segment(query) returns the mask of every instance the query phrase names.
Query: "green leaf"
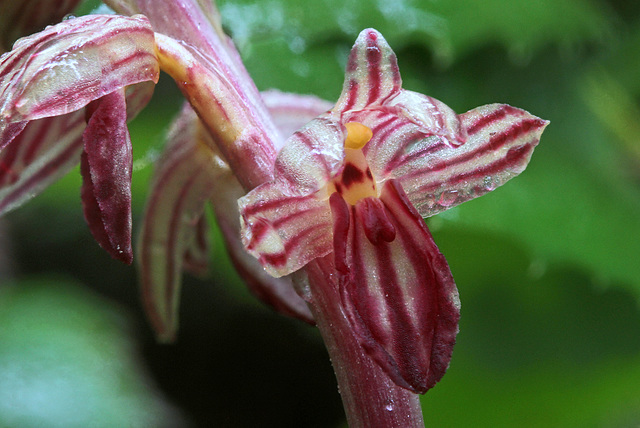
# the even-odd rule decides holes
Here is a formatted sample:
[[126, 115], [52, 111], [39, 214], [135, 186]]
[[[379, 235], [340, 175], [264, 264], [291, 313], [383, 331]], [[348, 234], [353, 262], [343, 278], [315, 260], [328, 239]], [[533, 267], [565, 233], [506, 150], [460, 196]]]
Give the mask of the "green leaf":
[[603, 290], [596, 287], [590, 275], [569, 265], [557, 265], [546, 269], [532, 259], [532, 255], [515, 240], [489, 233], [459, 227], [455, 229], [444, 228], [433, 234], [442, 251], [447, 256], [460, 292], [462, 311], [460, 331], [450, 368], [441, 382], [422, 399], [427, 426], [556, 427], [631, 427], [640, 419], [640, 396], [635, 392], [640, 381], [640, 310], [629, 292], [613, 289]]
[[177, 414], [158, 393], [141, 367], [127, 331], [129, 321], [111, 304], [96, 297], [82, 287], [62, 281], [43, 279], [10, 284], [4, 283], [0, 295], [0, 390], [0, 418], [3, 426], [28, 427], [104, 427], [125, 426], [130, 427], [175, 426], [180, 420]]

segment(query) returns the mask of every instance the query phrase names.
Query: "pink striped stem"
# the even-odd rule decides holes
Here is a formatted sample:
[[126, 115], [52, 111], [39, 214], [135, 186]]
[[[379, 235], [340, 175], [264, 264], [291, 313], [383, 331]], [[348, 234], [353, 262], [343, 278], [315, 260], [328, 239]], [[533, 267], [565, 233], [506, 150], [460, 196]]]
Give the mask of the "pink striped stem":
[[110, 0], [105, 2], [110, 5], [118, 12], [128, 15], [141, 13], [149, 19], [155, 31], [192, 46], [215, 63], [220, 74], [228, 84], [238, 89], [239, 102], [249, 108], [255, 122], [267, 133], [274, 136], [274, 143], [280, 148], [281, 138], [276, 138], [278, 131], [262, 101], [259, 93], [253, 81], [249, 75], [232, 41], [223, 31], [219, 14], [214, 3], [209, 0], [158, 1], [154, 0]]
[[162, 68], [174, 79], [185, 96], [196, 111], [209, 132], [217, 143], [218, 147], [245, 189], [249, 190], [271, 179], [276, 155], [276, 144], [279, 140], [279, 134], [270, 132], [253, 112], [253, 103], [243, 103], [246, 96], [243, 85], [236, 85], [224, 77], [227, 71], [223, 64], [213, 61], [196, 48], [161, 34], [156, 34], [158, 57]]

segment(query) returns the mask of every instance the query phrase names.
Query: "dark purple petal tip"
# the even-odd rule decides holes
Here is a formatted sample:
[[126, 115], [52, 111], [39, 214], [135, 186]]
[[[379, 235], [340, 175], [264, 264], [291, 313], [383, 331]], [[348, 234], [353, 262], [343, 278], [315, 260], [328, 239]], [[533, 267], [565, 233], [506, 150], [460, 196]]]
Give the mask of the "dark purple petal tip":
[[131, 144], [126, 122], [126, 107], [124, 90], [121, 89], [105, 96], [90, 105], [87, 109], [88, 123], [83, 135], [84, 149], [81, 159], [81, 171], [84, 180], [81, 193], [85, 218], [96, 241], [115, 259], [131, 264], [133, 257], [131, 242], [131, 173], [132, 165]]

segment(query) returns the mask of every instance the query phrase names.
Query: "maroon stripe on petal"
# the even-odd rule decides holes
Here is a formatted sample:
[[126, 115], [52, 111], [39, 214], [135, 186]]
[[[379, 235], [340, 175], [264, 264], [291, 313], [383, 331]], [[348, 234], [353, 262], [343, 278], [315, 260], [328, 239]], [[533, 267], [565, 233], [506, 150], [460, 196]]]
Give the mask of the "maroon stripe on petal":
[[[427, 156], [402, 164], [391, 173], [399, 179], [411, 200], [421, 214], [426, 217], [486, 193], [500, 186], [523, 171], [526, 167], [543, 131], [548, 123], [524, 111], [508, 106], [495, 104], [480, 107], [460, 116], [463, 126], [467, 129], [482, 121], [483, 126], [478, 126], [465, 143], [455, 147], [445, 146]], [[484, 116], [493, 118], [485, 121]]]
[[280, 207], [289, 204], [294, 204], [306, 200], [311, 197], [307, 195], [301, 195], [289, 196], [283, 195], [277, 199], [273, 199], [265, 201], [260, 201], [243, 207], [243, 215], [248, 216], [253, 216], [261, 212], [279, 208]]
[[344, 111], [350, 110], [355, 104], [359, 96], [360, 85], [358, 81], [351, 79], [353, 80], [349, 80], [347, 93], [348, 93], [347, 97], [346, 102], [343, 107]]
[[377, 45], [377, 37], [376, 33], [370, 32], [368, 40], [366, 54], [366, 58], [369, 71], [369, 82], [368, 80], [369, 90], [367, 104], [371, 104], [376, 101], [380, 94], [381, 76], [382, 71], [381, 66], [382, 53]]
[[[30, 176], [25, 179], [21, 177], [22, 182], [16, 182], [17, 186], [13, 188], [7, 193], [0, 198], [0, 214], [15, 207], [63, 175], [74, 165], [79, 161], [82, 145], [82, 138], [76, 138], [64, 150], [41, 166]], [[3, 189], [0, 187], [0, 195]]]
[[348, 267], [346, 263], [347, 257], [347, 248], [349, 240], [350, 223], [351, 215], [350, 208], [339, 193], [334, 192], [329, 199], [332, 214], [333, 224], [333, 240], [335, 265], [337, 270], [343, 274], [348, 274]]
[[512, 107], [508, 105], [503, 105], [502, 108], [496, 110], [490, 114], [482, 116], [474, 123], [467, 127], [467, 131], [470, 136], [479, 132], [484, 128], [502, 120], [508, 115], [512, 115], [517, 116], [523, 114], [522, 110]]
[[486, 142], [477, 146], [474, 150], [465, 153], [461, 155], [445, 161], [447, 168], [482, 157], [491, 151], [495, 152], [517, 139], [528, 134], [532, 131], [542, 128], [546, 125], [546, 122], [538, 118], [531, 118], [512, 125], [501, 132], [497, 132]]
[[345, 81], [341, 96], [336, 105], [334, 111], [343, 113], [352, 110], [359, 110], [374, 105], [380, 105], [398, 93], [401, 87], [401, 80], [396, 58], [394, 53], [382, 35], [374, 29], [365, 29], [359, 35], [352, 49], [347, 63]]
[[[418, 393], [424, 393], [442, 377], [449, 363], [458, 328], [459, 310], [458, 294], [446, 261], [439, 251], [419, 214], [411, 205], [399, 184], [391, 179], [383, 188], [380, 200], [383, 205], [385, 222], [390, 221], [396, 231], [394, 239], [388, 241], [384, 239], [372, 240], [367, 236], [365, 223], [371, 222], [370, 217], [382, 214], [360, 200], [350, 211], [350, 221], [345, 220], [338, 204], [331, 201], [335, 219], [339, 219], [340, 224], [334, 226], [334, 233], [340, 230], [340, 237], [334, 237], [336, 259], [342, 256], [346, 259], [340, 273], [340, 288], [345, 311], [363, 347], [397, 384]], [[348, 223], [349, 232], [343, 231]]]
[[4, 187], [13, 183], [18, 179], [19, 173], [14, 166], [16, 159], [21, 148], [20, 141], [15, 139], [5, 147], [0, 153], [0, 186]]

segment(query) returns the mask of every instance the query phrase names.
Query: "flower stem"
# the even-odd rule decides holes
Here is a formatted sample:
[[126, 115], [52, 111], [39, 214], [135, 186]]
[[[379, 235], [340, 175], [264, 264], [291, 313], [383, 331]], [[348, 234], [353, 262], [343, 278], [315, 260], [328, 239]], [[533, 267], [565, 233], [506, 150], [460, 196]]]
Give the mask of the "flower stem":
[[336, 279], [337, 275], [331, 254], [330, 255], [312, 262], [305, 268], [308, 282], [304, 284], [304, 293], [326, 345], [335, 371], [348, 423], [350, 428], [401, 428], [424, 427], [424, 423], [418, 395], [396, 385], [366, 353], [357, 340], [343, 311]]

